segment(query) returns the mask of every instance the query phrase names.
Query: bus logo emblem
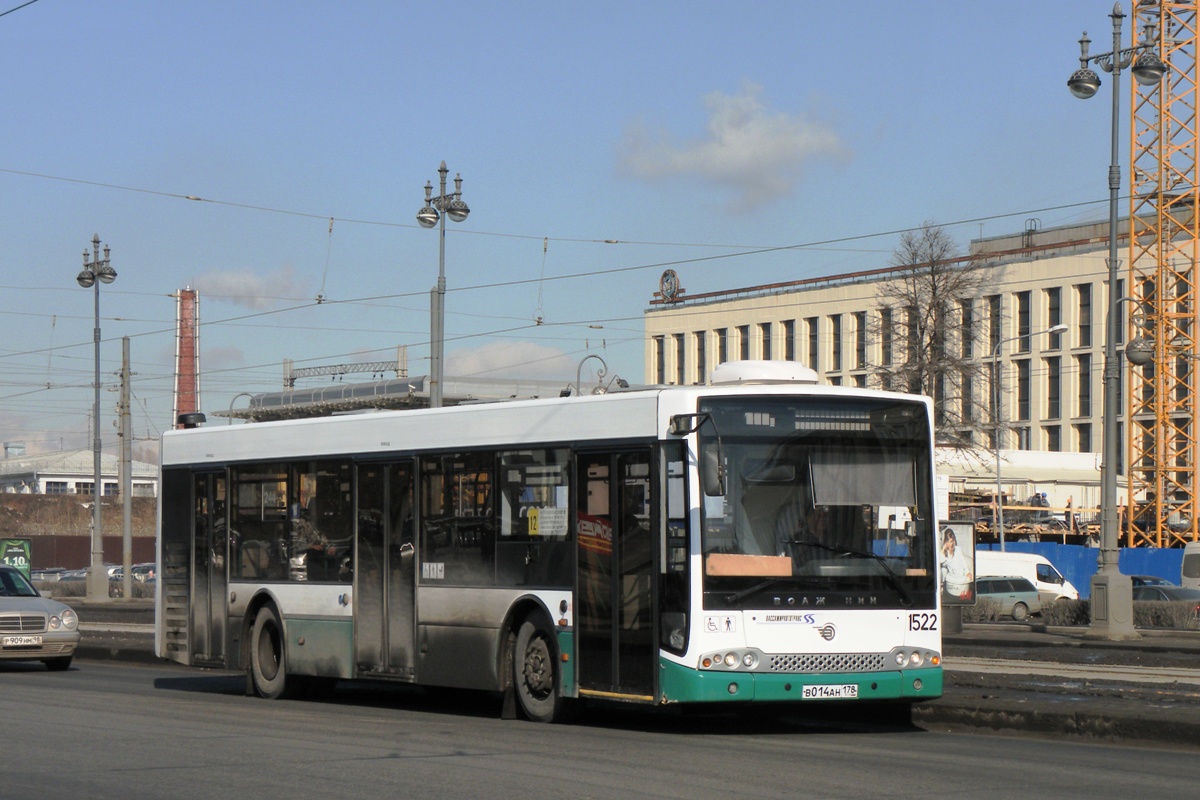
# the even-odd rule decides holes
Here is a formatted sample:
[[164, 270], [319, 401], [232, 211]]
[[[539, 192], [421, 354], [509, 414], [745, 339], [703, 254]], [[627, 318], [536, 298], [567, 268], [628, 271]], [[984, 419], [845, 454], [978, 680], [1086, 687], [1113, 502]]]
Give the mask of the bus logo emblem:
[[816, 629], [820, 636], [827, 641], [832, 641], [836, 636], [837, 632], [835, 627], [832, 623], [828, 623], [817, 628]]

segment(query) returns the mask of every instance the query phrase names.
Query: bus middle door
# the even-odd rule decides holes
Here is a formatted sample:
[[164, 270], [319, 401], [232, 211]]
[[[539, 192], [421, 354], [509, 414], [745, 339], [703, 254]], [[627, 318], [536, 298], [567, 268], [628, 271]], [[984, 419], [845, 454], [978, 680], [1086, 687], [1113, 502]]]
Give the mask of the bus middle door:
[[581, 695], [618, 697], [632, 700], [653, 701], [657, 647], [653, 627], [655, 537], [652, 510], [656, 508], [652, 493], [650, 450], [631, 450], [618, 452], [580, 453], [577, 457], [578, 516], [577, 667]]

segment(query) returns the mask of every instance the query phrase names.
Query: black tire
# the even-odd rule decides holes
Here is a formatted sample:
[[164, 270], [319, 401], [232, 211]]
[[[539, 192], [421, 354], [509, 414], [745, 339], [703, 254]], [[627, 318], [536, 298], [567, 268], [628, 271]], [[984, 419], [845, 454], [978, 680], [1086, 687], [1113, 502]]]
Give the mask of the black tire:
[[68, 669], [72, 661], [72, 656], [65, 656], [45, 659], [43, 662], [49, 671], [64, 671]]
[[520, 708], [527, 718], [536, 722], [553, 722], [562, 718], [564, 711], [564, 704], [559, 685], [558, 653], [556, 639], [551, 629], [532, 619], [526, 619], [519, 627], [513, 653], [513, 680], [514, 692]]
[[1029, 615], [1029, 608], [1024, 602], [1019, 602], [1014, 605], [1012, 612], [1012, 617], [1014, 620], [1019, 622], [1027, 619]]
[[258, 611], [251, 632], [250, 661], [249, 667], [255, 691], [259, 696], [268, 699], [278, 699], [291, 696], [289, 689], [299, 689], [300, 680], [289, 681], [287, 676], [283, 629], [275, 609], [268, 605]]

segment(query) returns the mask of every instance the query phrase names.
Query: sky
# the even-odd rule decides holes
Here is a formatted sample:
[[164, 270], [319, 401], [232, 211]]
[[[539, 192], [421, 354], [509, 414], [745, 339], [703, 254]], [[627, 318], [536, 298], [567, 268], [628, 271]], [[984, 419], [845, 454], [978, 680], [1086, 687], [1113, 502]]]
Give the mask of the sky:
[[583, 357], [635, 383], [643, 380], [644, 317], [664, 269], [675, 269], [686, 293], [694, 294], [889, 266], [903, 230], [942, 224], [964, 253], [972, 238], [1018, 232], [1033, 218], [1044, 228], [1106, 217], [1111, 92], [1082, 103], [1066, 91], [1085, 29], [1101, 51], [1112, 35], [1108, 0], [774, 2], [461, 2], [222, 0], [188, 3], [141, 0], [0, 0], [0, 60], [5, 78], [0, 134], [0, 435], [35, 452], [91, 447], [94, 295], [74, 281], [97, 233], [119, 278], [101, 289], [102, 438], [113, 453], [121, 338], [130, 337], [133, 432], [142, 458], [172, 421], [175, 292], [190, 287], [200, 291], [201, 407], [210, 413], [246, 405], [244, 394], [281, 390], [285, 358], [299, 367], [392, 360], [404, 346], [411, 376], [429, 372], [430, 291], [438, 275], [438, 234], [414, 219], [442, 160], [461, 179], [468, 220], [446, 223], [446, 376], [521, 377], [573, 382]]

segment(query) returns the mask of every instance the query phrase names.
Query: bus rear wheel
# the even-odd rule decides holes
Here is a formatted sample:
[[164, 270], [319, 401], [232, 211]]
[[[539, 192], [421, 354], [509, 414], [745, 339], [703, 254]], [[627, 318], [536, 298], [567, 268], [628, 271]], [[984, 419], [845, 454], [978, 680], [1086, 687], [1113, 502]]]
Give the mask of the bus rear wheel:
[[554, 722], [563, 716], [564, 705], [559, 686], [556, 658], [557, 649], [553, 635], [545, 626], [531, 619], [526, 619], [521, 625], [517, 634], [513, 655], [513, 685], [520, 708], [528, 719], [539, 722]]
[[259, 696], [268, 699], [278, 699], [288, 696], [289, 683], [286, 668], [283, 631], [278, 615], [270, 605], [261, 608], [256, 615], [251, 634], [250, 669], [255, 691]]

